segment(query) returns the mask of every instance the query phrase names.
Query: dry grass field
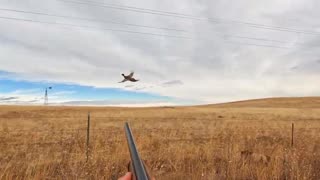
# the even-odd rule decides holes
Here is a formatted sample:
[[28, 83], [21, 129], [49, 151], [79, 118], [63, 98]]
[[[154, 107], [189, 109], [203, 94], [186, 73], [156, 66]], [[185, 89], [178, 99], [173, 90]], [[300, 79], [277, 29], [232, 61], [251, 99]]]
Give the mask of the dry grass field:
[[[226, 179], [312, 179], [316, 180], [320, 179], [320, 98], [312, 97], [308, 98], [288, 98], [266, 99], [223, 104], [192, 107], [125, 108], [95, 107], [50, 107], [0, 106], [0, 179], [104, 179], [111, 180], [116, 179], [125, 172], [129, 157], [123, 126], [125, 121], [129, 121], [141, 155], [158, 180], [178, 180], [193, 179], [197, 180]], [[86, 163], [86, 127], [88, 110], [91, 114], [90, 157]], [[295, 123], [294, 142], [294, 147], [291, 147], [291, 123]]]

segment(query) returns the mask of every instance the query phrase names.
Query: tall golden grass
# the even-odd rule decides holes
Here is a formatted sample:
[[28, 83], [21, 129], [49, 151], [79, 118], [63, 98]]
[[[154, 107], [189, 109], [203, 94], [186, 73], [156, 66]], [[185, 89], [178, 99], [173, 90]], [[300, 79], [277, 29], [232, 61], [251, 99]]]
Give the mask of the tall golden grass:
[[[319, 98], [313, 98], [313, 101], [301, 98], [298, 104], [296, 99], [272, 100], [264, 100], [213, 106], [189, 107], [128, 108], [65, 107], [42, 107], [0, 106], [0, 179], [116, 179], [125, 173], [129, 157], [123, 126], [125, 121], [129, 121], [141, 155], [157, 180], [180, 179], [209, 179], [320, 179], [320, 107]], [[90, 157], [86, 163], [86, 135], [87, 111], [91, 111]], [[295, 123], [294, 147], [291, 147], [291, 123]]]

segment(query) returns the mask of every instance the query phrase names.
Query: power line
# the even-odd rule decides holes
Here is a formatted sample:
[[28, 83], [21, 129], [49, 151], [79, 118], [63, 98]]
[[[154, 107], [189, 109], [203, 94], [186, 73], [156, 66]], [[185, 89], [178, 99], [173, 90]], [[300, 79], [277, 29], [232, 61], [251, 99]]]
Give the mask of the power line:
[[200, 18], [193, 17], [189, 17], [182, 15], [174, 15], [165, 13], [161, 13], [154, 11], [150, 11], [150, 12], [143, 10], [129, 8], [123, 7], [119, 5], [116, 6], [112, 5], [107, 5], [102, 3], [86, 1], [79, 1], [61, 0], [55, 0], [58, 1], [69, 3], [79, 4], [83, 5], [87, 5], [101, 7], [115, 9], [127, 11], [130, 11], [139, 13], [143, 13], [157, 15], [168, 16], [181, 18], [197, 20], [203, 20]]
[[[187, 39], [192, 40], [192, 38], [180, 36], [175, 36], [163, 34], [159, 34], [143, 32], [133, 31], [124, 30], [110, 29], [102, 28], [98, 28], [87, 26], [82, 26], [78, 25], [61, 23], [51, 22], [39, 21], [28, 19], [14, 18], [10, 17], [6, 17], [0, 16], [0, 19], [12, 20], [17, 21], [21, 21], [31, 23], [36, 23], [53, 25], [66, 26], [81, 28], [91, 29], [98, 30], [112, 31], [119, 32], [130, 33], [146, 35], [157, 36], [167, 37], [174, 38]], [[260, 47], [279, 48], [289, 48], [287, 47], [276, 46], [270, 45], [263, 45], [255, 44], [241, 43], [237, 43], [228, 41], [227, 43], [230, 43], [244, 45], [258, 46]]]
[[90, 26], [79, 25], [63, 23], [50, 22], [33, 20], [29, 19], [14, 18], [10, 17], [6, 17], [0, 16], [0, 19], [4, 19], [18, 21], [30, 22], [35, 23], [48, 24], [53, 25], [68, 26], [80, 28], [92, 29], [97, 30], [108, 31], [121, 32], [130, 33], [147, 35], [154, 36], [167, 37], [185, 39], [190, 39], [192, 38], [181, 36], [177, 36], [164, 34], [160, 34], [144, 32], [134, 31], [126, 30], [114, 29], [102, 28], [98, 28]]
[[[172, 12], [157, 10], [153, 9], [143, 8], [132, 6], [123, 5], [113, 4], [108, 3], [104, 3], [102, 4], [113, 6], [121, 6], [127, 8], [135, 9], [139, 10], [150, 11], [156, 12], [169, 14], [180, 15], [192, 17], [192, 15], [185, 14]], [[96, 3], [100, 3], [102, 2], [91, 1], [87, 0], [87, 2]]]
[[270, 30], [288, 32], [305, 34], [312, 35], [320, 35], [320, 32], [309, 31], [283, 27], [277, 26], [273, 26], [255, 23], [243, 21], [235, 20], [231, 20], [219, 18], [201, 18], [194, 16], [186, 14], [170, 12], [157, 10], [142, 8], [131, 6], [117, 5], [113, 4], [109, 4], [92, 1], [82, 1], [60, 0], [56, 0], [59, 1], [77, 4], [94, 6], [108, 8], [116, 9], [120, 10], [129, 11], [140, 13], [152, 14], [155, 15], [168, 16], [187, 19], [196, 20], [206, 21], [223, 24], [236, 24], [245, 25], [249, 27], [254, 28]]
[[233, 38], [246, 39], [261, 41], [271, 42], [282, 43], [291, 43], [289, 42], [276, 40], [268, 39], [261, 38], [249, 37], [244, 36], [232, 35], [223, 35], [223, 37], [229, 37]]
[[[228, 24], [229, 23], [234, 23], [246, 25], [250, 26], [254, 28], [262, 28], [264, 29], [284, 31], [287, 30], [288, 32], [303, 33], [318, 35], [320, 35], [320, 32], [308, 31], [290, 28], [283, 27], [277, 26], [273, 26], [255, 23], [243, 21], [236, 20], [232, 20], [220, 18], [204, 18], [198, 17], [191, 15], [187, 14], [179, 13], [164, 11], [156, 10], [152, 9], [142, 8], [131, 6], [120, 5], [114, 4], [108, 4], [106, 5], [118, 7], [123, 7], [127, 8], [140, 10], [147, 11], [162, 13], [176, 15], [183, 16], [195, 19], [201, 20], [205, 20], [212, 21], [218, 23], [226, 23], [226, 22], [220, 22], [223, 21], [227, 21]], [[94, 1], [87, 0], [83, 2], [86, 2], [100, 4], [105, 4], [107, 3], [103, 3]], [[66, 1], [68, 0], [64, 0]]]
[[290, 49], [290, 47], [280, 46], [269, 45], [259, 44], [248, 43], [244, 43], [226, 41], [225, 43], [230, 44], [238, 44], [250, 46], [266, 47], [273, 48], [288, 49]]
[[[62, 15], [50, 14], [39, 12], [35, 12], [22, 10], [8, 9], [0, 8], [0, 11], [5, 11], [21, 13], [27, 14], [31, 14], [47, 16], [53, 17], [66, 18], [77, 19], [90, 21], [101, 22], [110, 23], [108, 22], [91, 19], [76, 17]], [[250, 37], [235, 35], [227, 34], [223, 34], [221, 33], [223, 37], [233, 38], [244, 39], [254, 40], [258, 41], [262, 41], [278, 43], [291, 43], [289, 42], [277, 40], [268, 39], [262, 38]], [[187, 33], [191, 33], [186, 30], [171, 29], [169, 30], [182, 31]], [[111, 23], [115, 24], [119, 24], [123, 25], [123, 24], [123, 23], [111, 22]], [[136, 25], [130, 24], [131, 25], [141, 27], [146, 27], [146, 26]], [[159, 28], [153, 27], [151, 28], [154, 28], [159, 29]], [[125, 25], [129, 25], [128, 24], [124, 24]], [[152, 26], [147, 26], [149, 27], [151, 27]], [[164, 29], [162, 28], [160, 28], [160, 29]]]
[[175, 29], [171, 28], [157, 27], [144, 25], [140, 25], [128, 23], [121, 23], [113, 21], [103, 21], [94, 19], [78, 17], [71, 16], [59, 15], [45, 13], [39, 12], [35, 12], [20, 10], [10, 9], [0, 8], [0, 11], [5, 11], [21, 13], [29, 14], [40, 15], [53, 17], [66, 18], [80, 20], [96, 22], [106, 23], [111, 24], [125, 25], [130, 26], [140, 27], [147, 28], [157, 29], [173, 31], [178, 31], [185, 32], [185, 30]]

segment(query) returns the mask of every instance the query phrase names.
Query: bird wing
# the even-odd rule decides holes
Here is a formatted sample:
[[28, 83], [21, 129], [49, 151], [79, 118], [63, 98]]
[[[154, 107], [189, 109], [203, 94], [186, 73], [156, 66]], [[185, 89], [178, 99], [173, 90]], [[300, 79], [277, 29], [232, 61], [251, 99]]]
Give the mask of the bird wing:
[[130, 81], [135, 82], [140, 81], [138, 79], [132, 78], [131, 77]]
[[128, 77], [132, 78], [134, 74], [133, 70], [128, 76]]
[[122, 83], [127, 81], [129, 80], [125, 79], [121, 81], [118, 83]]

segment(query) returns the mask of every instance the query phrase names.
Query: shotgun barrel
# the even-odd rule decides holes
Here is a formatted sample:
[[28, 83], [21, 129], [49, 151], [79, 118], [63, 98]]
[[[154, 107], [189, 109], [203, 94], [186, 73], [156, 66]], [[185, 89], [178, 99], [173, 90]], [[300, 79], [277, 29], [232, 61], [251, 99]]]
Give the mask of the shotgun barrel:
[[139, 155], [130, 127], [128, 123], [126, 121], [125, 126], [125, 130], [128, 146], [130, 153], [131, 161], [129, 167], [131, 166], [132, 167], [128, 169], [132, 172], [133, 176], [133, 179], [138, 180], [150, 180], [149, 175], [143, 162]]

